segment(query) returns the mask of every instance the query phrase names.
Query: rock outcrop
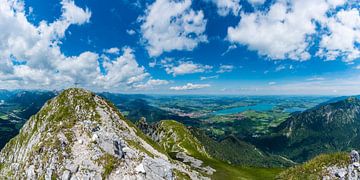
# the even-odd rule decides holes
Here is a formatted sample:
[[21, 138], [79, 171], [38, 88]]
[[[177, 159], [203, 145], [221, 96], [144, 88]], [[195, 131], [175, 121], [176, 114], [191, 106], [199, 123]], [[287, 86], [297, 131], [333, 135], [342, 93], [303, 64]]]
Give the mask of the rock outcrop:
[[314, 179], [333, 180], [337, 179], [342, 180], [360, 180], [360, 175], [359, 153], [353, 149], [350, 154], [339, 152], [340, 153], [326, 154], [320, 155], [309, 161], [303, 164], [290, 168], [279, 175], [277, 179], [282, 179], [286, 180], [291, 179], [297, 180], [308, 179]]
[[324, 180], [337, 179], [357, 180], [359, 180], [360, 178], [359, 173], [360, 173], [359, 154], [357, 151], [353, 150], [352, 150], [350, 154], [350, 160], [349, 164], [341, 165], [336, 165], [329, 167], [326, 169], [327, 173], [328, 174], [323, 177]]
[[187, 177], [193, 179], [207, 179], [203, 175], [184, 163], [171, 160], [167, 154], [130, 122], [125, 119], [116, 109], [113, 105], [97, 95], [82, 89], [68, 89], [53, 99], [47, 102], [39, 112], [28, 120], [18, 135], [9, 142], [0, 153], [0, 179], [82, 179], [176, 179], [180, 177]]

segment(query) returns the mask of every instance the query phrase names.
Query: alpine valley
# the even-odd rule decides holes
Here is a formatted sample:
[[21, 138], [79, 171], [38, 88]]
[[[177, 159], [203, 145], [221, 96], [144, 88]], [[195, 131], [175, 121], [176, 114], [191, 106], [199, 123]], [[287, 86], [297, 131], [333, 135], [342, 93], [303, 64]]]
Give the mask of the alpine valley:
[[[242, 96], [233, 97], [201, 96], [177, 96], [131, 95], [107, 93], [93, 93], [84, 89], [73, 88], [61, 91], [1, 91], [1, 130], [0, 179], [317, 179], [328, 178], [332, 179], [350, 177], [347, 164], [351, 163], [350, 151], [359, 149], [360, 135], [360, 100], [356, 97], [332, 97]], [[271, 104], [271, 108], [251, 108], [260, 105]], [[288, 111], [293, 107], [297, 107], [296, 111]], [[242, 106], [241, 110], [230, 110]]]

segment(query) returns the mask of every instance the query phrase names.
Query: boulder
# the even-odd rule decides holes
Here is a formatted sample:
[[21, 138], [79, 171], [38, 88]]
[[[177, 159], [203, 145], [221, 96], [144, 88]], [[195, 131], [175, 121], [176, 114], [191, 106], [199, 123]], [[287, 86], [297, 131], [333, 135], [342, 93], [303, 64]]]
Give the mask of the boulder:
[[335, 175], [340, 178], [344, 178], [345, 177], [347, 173], [345, 169], [339, 169], [336, 173]]
[[123, 145], [121, 141], [113, 141], [114, 149], [114, 153], [120, 157], [120, 158], [124, 158], [125, 154], [124, 156], [123, 147]]
[[146, 174], [146, 172], [142, 163], [138, 165], [135, 169], [136, 172], [139, 173]]
[[65, 170], [62, 175], [61, 179], [64, 180], [69, 180], [71, 177], [71, 172], [69, 170]]
[[359, 162], [360, 156], [359, 158], [359, 154], [356, 150], [352, 150], [350, 154], [351, 162], [352, 163]]

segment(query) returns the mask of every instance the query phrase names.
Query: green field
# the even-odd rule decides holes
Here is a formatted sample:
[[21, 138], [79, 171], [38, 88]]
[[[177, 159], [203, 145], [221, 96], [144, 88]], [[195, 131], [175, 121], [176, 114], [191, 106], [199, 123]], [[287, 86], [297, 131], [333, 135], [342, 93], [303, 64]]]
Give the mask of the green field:
[[233, 166], [223, 162], [216, 160], [209, 160], [205, 161], [205, 163], [210, 165], [217, 171], [212, 175], [212, 179], [220, 180], [227, 179], [239, 179], [260, 180], [268, 180], [275, 179], [276, 176], [284, 170], [285, 169], [277, 168], [263, 168], [249, 167]]
[[0, 112], [0, 120], [9, 120], [9, 119], [8, 115], [2, 114]]

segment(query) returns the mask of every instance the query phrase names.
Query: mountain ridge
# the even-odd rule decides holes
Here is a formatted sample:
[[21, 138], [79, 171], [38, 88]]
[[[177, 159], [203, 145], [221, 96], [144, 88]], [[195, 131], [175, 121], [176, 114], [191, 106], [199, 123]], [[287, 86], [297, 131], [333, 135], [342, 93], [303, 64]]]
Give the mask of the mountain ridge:
[[164, 153], [154, 145], [152, 141], [146, 138], [132, 123], [128, 121], [115, 109], [113, 105], [95, 94], [85, 90], [72, 88], [64, 91], [59, 95], [53, 99], [49, 100], [39, 112], [28, 120], [18, 135], [7, 143], [0, 153], [0, 177], [15, 178], [45, 179], [58, 178], [66, 179], [71, 178], [113, 179], [134, 178], [161, 179], [166, 179], [180, 177], [188, 177], [194, 179], [207, 179], [204, 175], [193, 170], [188, 165], [173, 161]]

